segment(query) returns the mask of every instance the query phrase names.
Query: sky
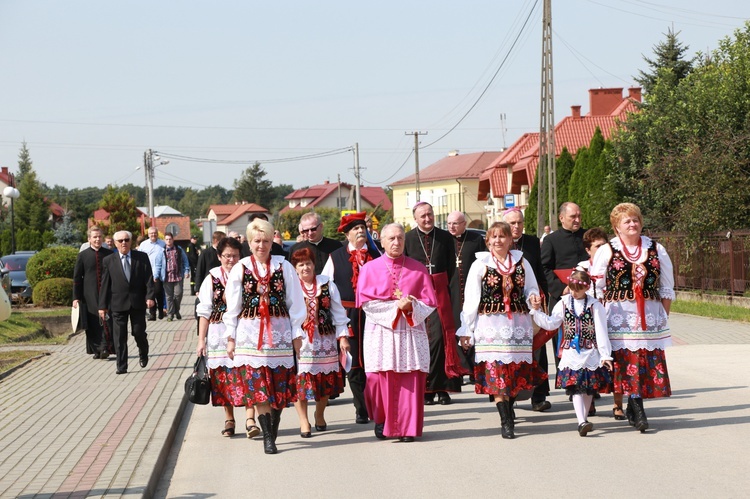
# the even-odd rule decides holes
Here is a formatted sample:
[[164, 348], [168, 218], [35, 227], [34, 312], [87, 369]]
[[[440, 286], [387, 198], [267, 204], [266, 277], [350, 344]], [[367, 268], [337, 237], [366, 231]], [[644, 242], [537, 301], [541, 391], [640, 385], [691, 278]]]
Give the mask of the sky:
[[[216, 184], [229, 188], [255, 160], [260, 162], [273, 184], [290, 184], [297, 188], [329, 181], [355, 182], [353, 145], [358, 143], [362, 185], [383, 186], [414, 173], [413, 132], [420, 131], [419, 162], [423, 169], [454, 150], [464, 153], [502, 150], [524, 133], [539, 131], [542, 24], [542, 0], [412, 1], [213, 1], [0, 0], [0, 164], [16, 172], [21, 144], [26, 141], [39, 180], [51, 186], [78, 188], [145, 183], [143, 161], [145, 150], [158, 151], [170, 164], [156, 166], [153, 184], [199, 188]], [[570, 114], [570, 106], [579, 105], [588, 113], [588, 89], [635, 86], [635, 76], [671, 27], [692, 53], [712, 51], [750, 17], [750, 3], [744, 0], [552, 0], [555, 122]]]

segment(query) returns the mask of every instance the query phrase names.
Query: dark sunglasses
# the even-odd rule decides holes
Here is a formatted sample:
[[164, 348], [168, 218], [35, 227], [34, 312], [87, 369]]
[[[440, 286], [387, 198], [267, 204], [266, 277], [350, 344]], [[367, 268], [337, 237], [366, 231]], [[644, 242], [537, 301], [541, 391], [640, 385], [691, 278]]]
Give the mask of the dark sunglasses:
[[130, 242], [130, 238], [124, 238], [122, 239], [118, 239], [114, 240], [118, 243], [121, 243]]
[[322, 224], [319, 224], [315, 226], [316, 227], [305, 229], [301, 229], [300, 232], [301, 234], [313, 232], [317, 230]]

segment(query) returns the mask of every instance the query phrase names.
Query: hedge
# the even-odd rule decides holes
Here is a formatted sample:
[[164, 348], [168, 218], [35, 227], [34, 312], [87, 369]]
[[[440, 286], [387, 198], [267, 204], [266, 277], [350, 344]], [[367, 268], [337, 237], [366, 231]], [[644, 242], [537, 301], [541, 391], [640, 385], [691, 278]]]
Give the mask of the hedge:
[[40, 282], [33, 288], [32, 299], [35, 306], [41, 307], [64, 306], [72, 306], [73, 283], [73, 279], [68, 276], [63, 278], [53, 278], [44, 280]]
[[26, 269], [27, 278], [34, 289], [38, 283], [45, 280], [55, 278], [72, 278], [78, 253], [77, 249], [65, 246], [53, 246], [40, 251], [31, 258], [28, 263]]

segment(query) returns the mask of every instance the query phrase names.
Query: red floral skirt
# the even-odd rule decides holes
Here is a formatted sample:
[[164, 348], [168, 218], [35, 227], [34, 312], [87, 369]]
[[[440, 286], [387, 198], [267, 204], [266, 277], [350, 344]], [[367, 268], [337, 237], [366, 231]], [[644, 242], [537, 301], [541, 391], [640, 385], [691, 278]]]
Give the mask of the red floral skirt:
[[643, 398], [658, 398], [671, 396], [671, 389], [664, 350], [658, 349], [651, 351], [644, 349], [633, 351], [626, 349], [621, 349], [612, 352], [614, 363], [613, 379], [614, 393], [620, 393], [626, 395], [637, 395]]
[[499, 361], [489, 362], [483, 361], [474, 366], [475, 386], [475, 393], [480, 394], [517, 396], [520, 391], [530, 390], [549, 377], [538, 365], [536, 361], [530, 364], [525, 362], [504, 364]]
[[270, 404], [272, 408], [280, 410], [289, 404], [295, 402], [297, 398], [296, 377], [296, 368], [277, 367], [273, 368], [262, 366], [258, 368], [254, 368], [250, 366], [246, 366], [249, 376], [247, 383], [248, 392], [247, 397], [248, 403], [253, 405], [262, 404]]
[[318, 401], [322, 398], [337, 395], [343, 393], [344, 389], [344, 378], [341, 370], [329, 373], [320, 373], [318, 374], [304, 373], [297, 375], [297, 398], [300, 400], [313, 400]]
[[596, 392], [601, 393], [609, 393], [611, 390], [611, 377], [608, 370], [602, 366], [594, 370], [584, 369], [574, 370], [567, 368], [560, 369], [557, 374], [556, 385], [557, 389], [565, 388], [566, 395], [583, 394], [587, 394], [592, 395]]
[[212, 406], [223, 406], [244, 407], [247, 402], [247, 388], [250, 377], [246, 366], [238, 367], [227, 367], [222, 366], [210, 370], [211, 395]]

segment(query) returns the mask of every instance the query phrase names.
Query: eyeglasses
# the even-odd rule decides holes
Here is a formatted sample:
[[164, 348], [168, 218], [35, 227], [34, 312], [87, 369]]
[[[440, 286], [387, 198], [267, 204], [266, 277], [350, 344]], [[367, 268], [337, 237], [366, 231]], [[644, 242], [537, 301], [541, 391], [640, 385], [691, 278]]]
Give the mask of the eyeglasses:
[[465, 221], [460, 221], [462, 222], [448, 222], [447, 225], [450, 226], [455, 226], [462, 225], [466, 223]]
[[240, 256], [235, 254], [221, 254], [223, 255], [219, 255], [226, 260], [236, 260], [240, 258]]
[[130, 242], [130, 238], [124, 238], [122, 239], [116, 239], [115, 241], [118, 243], [123, 243]]
[[301, 234], [314, 232], [323, 224], [318, 224], [312, 228], [303, 229], [299, 229]]

